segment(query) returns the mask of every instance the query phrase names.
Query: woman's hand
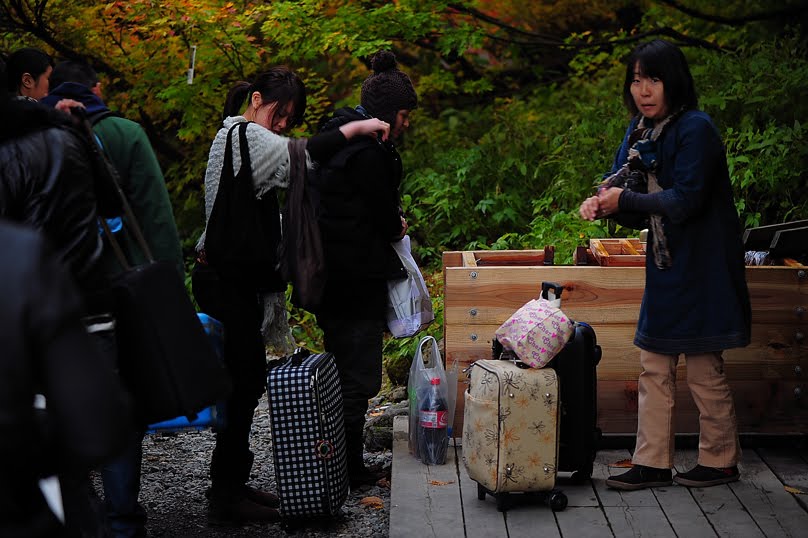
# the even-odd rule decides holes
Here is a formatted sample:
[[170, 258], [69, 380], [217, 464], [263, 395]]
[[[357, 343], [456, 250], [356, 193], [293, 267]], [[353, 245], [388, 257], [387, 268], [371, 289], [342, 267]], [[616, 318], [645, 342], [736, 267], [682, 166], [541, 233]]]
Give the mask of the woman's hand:
[[408, 229], [408, 225], [406, 220], [402, 215], [400, 218], [402, 228], [400, 233], [398, 237], [394, 238], [394, 242], [402, 239], [406, 234]]
[[74, 108], [78, 108], [85, 109], [85, 105], [78, 101], [69, 98], [65, 98], [58, 101], [54, 106], [55, 109], [63, 112], [70, 113], [70, 109]]
[[598, 192], [599, 209], [598, 216], [602, 217], [616, 213], [619, 211], [619, 199], [623, 189], [615, 187], [602, 189]]
[[342, 125], [339, 129], [348, 140], [358, 135], [373, 135], [379, 132], [382, 141], [386, 141], [389, 135], [390, 129], [390, 125], [386, 122], [382, 121], [377, 118], [370, 118], [370, 119], [355, 121]]
[[581, 205], [579, 209], [579, 213], [582, 218], [586, 220], [592, 221], [598, 218], [598, 214], [600, 206], [599, 200], [598, 196], [593, 196], [586, 199]]

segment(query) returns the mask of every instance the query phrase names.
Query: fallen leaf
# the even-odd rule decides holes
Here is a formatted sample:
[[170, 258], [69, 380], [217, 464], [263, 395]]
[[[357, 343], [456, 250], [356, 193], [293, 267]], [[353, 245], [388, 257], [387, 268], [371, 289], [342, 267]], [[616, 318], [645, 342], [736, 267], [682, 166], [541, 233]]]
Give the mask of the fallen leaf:
[[390, 489], [390, 482], [387, 478], [382, 478], [377, 481], [376, 485], [379, 487]]
[[449, 485], [455, 483], [452, 481], [445, 482], [447, 481], [430, 480], [429, 483], [430, 485], [441, 486]]
[[788, 492], [794, 494], [802, 494], [800, 495], [808, 494], [808, 492], [799, 489], [791, 486], [785, 486], [784, 489]]
[[629, 468], [633, 467], [633, 462], [629, 459], [622, 459], [624, 460], [619, 460], [619, 461], [608, 464], [608, 467], [613, 468]]
[[365, 497], [360, 500], [360, 504], [367, 507], [372, 508], [379, 510], [384, 509], [384, 504], [382, 499], [378, 497], [374, 496]]

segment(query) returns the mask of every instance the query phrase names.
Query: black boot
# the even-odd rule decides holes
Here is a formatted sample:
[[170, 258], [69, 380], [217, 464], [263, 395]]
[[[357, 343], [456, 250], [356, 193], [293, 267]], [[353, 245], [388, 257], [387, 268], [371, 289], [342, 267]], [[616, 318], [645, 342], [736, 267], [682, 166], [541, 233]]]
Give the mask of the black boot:
[[351, 425], [346, 424], [346, 443], [348, 476], [351, 489], [356, 489], [362, 486], [374, 486], [381, 478], [387, 478], [386, 473], [376, 470], [368, 469], [364, 463], [364, 441], [363, 437], [364, 423], [357, 424], [355, 423]]

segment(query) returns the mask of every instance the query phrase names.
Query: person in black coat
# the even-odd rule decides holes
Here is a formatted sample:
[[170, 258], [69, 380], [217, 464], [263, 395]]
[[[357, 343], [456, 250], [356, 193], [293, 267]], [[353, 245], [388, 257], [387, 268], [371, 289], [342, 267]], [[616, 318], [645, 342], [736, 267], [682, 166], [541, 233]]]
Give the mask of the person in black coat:
[[[52, 475], [82, 475], [121, 448], [124, 438], [124, 426], [131, 418], [130, 409], [117, 375], [92, 342], [80, 320], [83, 310], [81, 300], [69, 273], [39, 232], [0, 219], [0, 243], [5, 251], [14, 254], [0, 257], [0, 343], [0, 461], [3, 465], [0, 482], [0, 536], [40, 537], [75, 536], [78, 530], [64, 526], [48, 506], [39, 486], [39, 480]], [[36, 394], [44, 395], [47, 408], [44, 421], [37, 418], [34, 403]]]
[[[0, 116], [4, 119], [0, 131], [0, 217], [28, 225], [43, 232], [54, 247], [56, 256], [67, 266], [83, 293], [88, 296], [98, 288], [100, 280], [98, 264], [103, 246], [96, 219], [98, 215], [114, 216], [120, 211], [120, 203], [97, 147], [82, 119], [28, 100], [17, 99], [0, 88]], [[0, 87], [5, 88], [5, 67], [0, 65]]]
[[[98, 263], [102, 250], [97, 221], [98, 215], [113, 216], [120, 210], [114, 182], [82, 117], [51, 109], [31, 100], [16, 98], [6, 90], [6, 66], [0, 61], [0, 116], [4, 120], [0, 129], [0, 218], [22, 224], [41, 232], [53, 249], [50, 254], [78, 287], [84, 309], [92, 302], [95, 307], [107, 302], [106, 283], [100, 273]], [[89, 492], [87, 470], [70, 467], [59, 473], [67, 523], [70, 528], [93, 532], [100, 526]], [[5, 325], [3, 331], [21, 338], [36, 338], [36, 333], [19, 332], [10, 325]], [[22, 309], [17, 312], [22, 321], [32, 321], [39, 312]], [[22, 254], [4, 242], [4, 248], [14, 255], [4, 256], [4, 263], [14, 263], [10, 259]], [[35, 307], [47, 308], [45, 296]], [[22, 294], [35, 292], [23, 287], [15, 292]], [[115, 378], [112, 386], [120, 389]]]
[[[387, 302], [387, 280], [394, 276], [405, 277], [405, 272], [390, 243], [405, 236], [407, 224], [400, 211], [399, 187], [402, 176], [401, 158], [391, 142], [368, 137], [359, 137], [327, 161], [318, 163], [314, 176], [315, 190], [319, 198], [319, 221], [325, 253], [327, 280], [322, 303], [316, 313], [318, 323], [323, 330], [325, 350], [334, 353], [341, 380], [346, 434], [348, 471], [351, 487], [373, 483], [381, 476], [365, 468], [363, 457], [363, 431], [368, 402], [381, 389], [382, 371], [382, 348]], [[340, 109], [323, 127], [323, 131], [332, 130], [349, 121], [373, 116], [391, 124], [391, 138], [398, 138], [409, 125], [409, 112], [417, 106], [417, 95], [408, 76], [397, 69], [395, 55], [383, 50], [372, 58], [373, 73], [362, 84], [361, 107]]]

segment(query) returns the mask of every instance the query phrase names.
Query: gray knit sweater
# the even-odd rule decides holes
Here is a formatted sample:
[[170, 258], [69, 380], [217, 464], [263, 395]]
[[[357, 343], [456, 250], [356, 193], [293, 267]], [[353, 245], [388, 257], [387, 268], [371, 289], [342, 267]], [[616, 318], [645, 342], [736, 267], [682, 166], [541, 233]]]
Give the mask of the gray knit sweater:
[[[276, 134], [258, 124], [252, 123], [247, 128], [246, 135], [248, 143], [256, 198], [260, 198], [272, 188], [287, 188], [289, 184], [289, 165], [288, 138]], [[225, 118], [221, 129], [217, 132], [211, 147], [205, 177], [205, 205], [206, 225], [210, 216], [217, 194], [224, 161], [227, 133], [234, 124], [247, 121], [243, 116], [233, 116]], [[237, 129], [232, 134], [234, 175], [241, 169], [240, 141]], [[204, 232], [197, 243], [197, 251], [204, 246]], [[307, 165], [312, 165], [307, 154]]]

